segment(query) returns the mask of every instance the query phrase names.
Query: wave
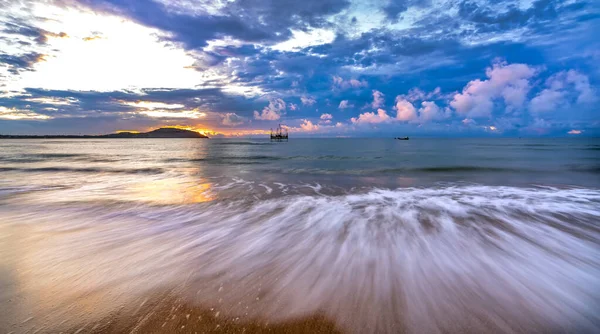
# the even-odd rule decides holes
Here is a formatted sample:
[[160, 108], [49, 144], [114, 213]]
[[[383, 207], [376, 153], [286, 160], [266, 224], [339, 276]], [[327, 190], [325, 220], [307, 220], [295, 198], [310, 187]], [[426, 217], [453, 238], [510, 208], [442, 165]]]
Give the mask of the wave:
[[336, 169], [314, 168], [294, 168], [282, 169], [281, 171], [285, 173], [296, 174], [323, 174], [358, 175], [377, 175], [409, 173], [457, 173], [466, 172], [489, 173], [493, 173], [504, 172], [508, 173], [523, 172], [544, 172], [530, 169], [516, 168], [489, 167], [477, 166], [440, 166], [438, 167], [411, 167], [389, 168], [367, 169]]
[[111, 294], [111, 305], [118, 305], [153, 288], [174, 287], [184, 300], [206, 306], [226, 317], [256, 317], [270, 321], [290, 319], [320, 311], [343, 328], [356, 333], [433, 332], [555, 332], [569, 329], [595, 332], [600, 329], [600, 316], [597, 312], [600, 293], [600, 190], [579, 188], [565, 189], [546, 187], [525, 188], [478, 186], [474, 185], [431, 188], [378, 189], [335, 196], [288, 196], [263, 200], [218, 201], [184, 206], [140, 206], [77, 204], [61, 207], [40, 206], [14, 207], [11, 221], [38, 227], [38, 233], [62, 231], [60, 242], [49, 242], [43, 249], [39, 267], [25, 272], [34, 277], [48, 277], [52, 272], [71, 294], [109, 293], [111, 286], [127, 286], [127, 294]]
[[518, 172], [527, 171], [527, 169], [519, 168], [488, 167], [484, 166], [475, 166], [473, 165], [469, 166], [466, 165], [462, 166], [448, 166], [430, 167], [412, 168], [404, 169], [404, 171], [425, 172]]
[[7, 167], [0, 167], [0, 172], [15, 172], [35, 173], [56, 172], [64, 172], [87, 173], [112, 173], [135, 174], [159, 174], [165, 171], [161, 168], [143, 168], [121, 169], [107, 168], [85, 167], [80, 168], [74, 167], [47, 167], [29, 168]]
[[234, 142], [229, 141], [225, 142], [215, 142], [214, 145], [227, 146], [227, 145], [244, 146], [259, 146], [270, 145], [274, 145], [274, 143], [268, 142], [244, 142], [246, 141], [239, 142], [241, 141]]
[[219, 163], [230, 162], [234, 164], [244, 164], [248, 161], [303, 161], [326, 160], [336, 161], [337, 160], [377, 160], [383, 158], [379, 156], [375, 157], [363, 157], [343, 156], [327, 155], [309, 156], [305, 155], [287, 156], [261, 155], [249, 155], [247, 156], [219, 156], [200, 158], [173, 158], [162, 160], [166, 162], [198, 162]]
[[36, 191], [41, 191], [56, 190], [65, 189], [65, 187], [61, 186], [22, 186], [18, 187], [0, 187], [0, 196], [5, 195], [17, 194], [20, 193]]

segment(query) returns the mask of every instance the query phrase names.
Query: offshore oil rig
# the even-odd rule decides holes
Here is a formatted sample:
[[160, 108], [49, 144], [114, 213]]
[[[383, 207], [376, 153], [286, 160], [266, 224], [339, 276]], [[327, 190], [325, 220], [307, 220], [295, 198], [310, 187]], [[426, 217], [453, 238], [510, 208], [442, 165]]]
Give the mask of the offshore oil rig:
[[287, 128], [283, 127], [282, 127], [280, 123], [274, 133], [274, 131], [271, 127], [270, 140], [273, 141], [281, 142], [284, 141], [288, 142], [288, 132]]

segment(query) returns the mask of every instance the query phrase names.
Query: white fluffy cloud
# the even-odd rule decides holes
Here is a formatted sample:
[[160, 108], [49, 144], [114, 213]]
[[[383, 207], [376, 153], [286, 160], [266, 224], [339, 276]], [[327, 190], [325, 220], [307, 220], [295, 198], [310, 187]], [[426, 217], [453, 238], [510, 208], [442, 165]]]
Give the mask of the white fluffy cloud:
[[351, 88], [358, 89], [356, 88], [368, 87], [368, 83], [364, 80], [360, 81], [356, 79], [352, 79], [346, 80], [339, 76], [332, 76], [334, 88], [342, 89], [343, 90]]
[[331, 114], [325, 113], [321, 115], [320, 118], [322, 120], [330, 120], [334, 117]]
[[557, 90], [549, 89], [544, 89], [535, 97], [531, 100], [530, 105], [530, 110], [535, 113], [546, 112], [552, 111], [557, 108], [560, 104], [564, 103], [564, 96], [563, 92]]
[[396, 119], [400, 121], [413, 121], [417, 119], [417, 115], [416, 110], [412, 103], [401, 96], [396, 96], [396, 104], [394, 108], [397, 112]]
[[449, 117], [450, 115], [449, 110], [442, 110], [435, 102], [431, 101], [424, 101], [420, 104], [423, 106], [419, 109], [419, 122], [425, 123], [431, 121], [441, 120]]
[[300, 128], [304, 131], [309, 132], [313, 132], [318, 130], [320, 125], [314, 124], [310, 121], [305, 119], [301, 125], [300, 124]]
[[390, 116], [388, 115], [387, 115], [386, 111], [382, 109], [377, 109], [377, 113], [373, 112], [366, 112], [362, 114], [360, 114], [358, 118], [351, 118], [351, 122], [356, 124], [363, 123], [369, 123], [373, 124], [386, 122], [391, 120]]
[[375, 109], [383, 107], [385, 104], [384, 94], [377, 90], [373, 90], [372, 93], [373, 97], [373, 101], [371, 104], [372, 108]]
[[350, 104], [348, 100], [342, 100], [339, 105], [338, 108], [344, 110], [342, 109], [346, 109], [354, 107], [354, 105]]
[[466, 116], [472, 118], [490, 117], [493, 110], [495, 101], [503, 100], [508, 109], [518, 109], [522, 107], [526, 99], [527, 94], [531, 88], [529, 80], [537, 73], [537, 69], [524, 64], [513, 64], [497, 63], [486, 70], [487, 81], [478, 79], [470, 81], [464, 88], [462, 92], [456, 94], [450, 104], [455, 109], [459, 115]]
[[261, 113], [254, 111], [254, 118], [258, 120], [276, 120], [280, 119], [281, 115], [286, 109], [286, 103], [282, 99], [278, 98], [270, 100], [269, 105], [264, 108]]
[[316, 103], [316, 100], [312, 97], [306, 96], [302, 96], [301, 99], [302, 104], [305, 105], [311, 106]]
[[597, 99], [596, 92], [590, 85], [588, 77], [574, 70], [570, 70], [557, 73], [546, 80], [546, 88], [536, 95], [530, 102], [529, 109], [534, 113], [540, 113], [553, 111], [559, 108], [570, 108], [575, 104], [579, 106], [594, 103]]
[[240, 116], [235, 113], [225, 113], [225, 114], [221, 116], [223, 117], [222, 124], [228, 126], [236, 126], [244, 123], [245, 119], [245, 118]]

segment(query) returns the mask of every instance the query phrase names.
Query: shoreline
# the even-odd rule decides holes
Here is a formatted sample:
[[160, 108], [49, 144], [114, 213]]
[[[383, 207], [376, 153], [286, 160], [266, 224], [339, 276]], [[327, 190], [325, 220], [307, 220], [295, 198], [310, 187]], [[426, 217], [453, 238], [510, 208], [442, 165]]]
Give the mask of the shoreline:
[[260, 333], [278, 333], [295, 334], [308, 333], [339, 334], [343, 333], [333, 322], [318, 314], [278, 321], [268, 321], [264, 319], [250, 317], [246, 319], [238, 317], [228, 316], [225, 312], [211, 308], [194, 305], [176, 294], [172, 293], [160, 293], [144, 299], [137, 305], [133, 302], [126, 306], [117, 307], [106, 316], [97, 321], [71, 325], [64, 328], [60, 324], [52, 328], [45, 328], [40, 332], [91, 333], [208, 333], [245, 333], [249, 334]]

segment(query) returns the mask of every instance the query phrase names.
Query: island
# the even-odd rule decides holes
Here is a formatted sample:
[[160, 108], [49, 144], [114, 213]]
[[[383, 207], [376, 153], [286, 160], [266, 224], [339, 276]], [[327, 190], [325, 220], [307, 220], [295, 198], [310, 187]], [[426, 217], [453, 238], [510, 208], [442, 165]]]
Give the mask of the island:
[[171, 128], [168, 127], [156, 129], [148, 132], [133, 132], [121, 131], [117, 133], [101, 135], [0, 135], [0, 139], [66, 139], [89, 138], [109, 139], [130, 138], [209, 138], [208, 136], [194, 131], [176, 128]]

